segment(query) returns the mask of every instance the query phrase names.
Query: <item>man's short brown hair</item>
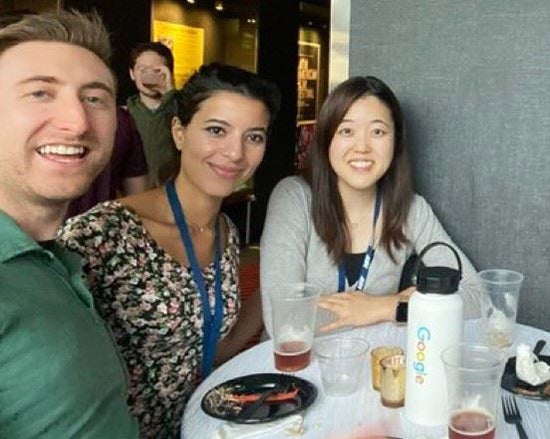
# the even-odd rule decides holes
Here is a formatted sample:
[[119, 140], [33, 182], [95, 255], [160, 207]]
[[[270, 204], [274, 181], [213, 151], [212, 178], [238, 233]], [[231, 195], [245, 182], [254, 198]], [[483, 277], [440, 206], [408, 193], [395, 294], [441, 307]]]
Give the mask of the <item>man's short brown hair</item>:
[[58, 42], [76, 45], [88, 50], [98, 56], [109, 68], [112, 52], [108, 32], [101, 18], [97, 12], [83, 13], [76, 11], [63, 11], [25, 15], [19, 20], [0, 29], [0, 55], [9, 48], [25, 42], [38, 41]]
[[145, 43], [140, 43], [131, 50], [129, 58], [129, 68], [132, 69], [134, 68], [138, 58], [142, 53], [150, 51], [155, 53], [164, 59], [166, 66], [173, 75], [174, 67], [174, 58], [171, 50], [167, 46], [162, 43], [158, 42], [143, 42]]

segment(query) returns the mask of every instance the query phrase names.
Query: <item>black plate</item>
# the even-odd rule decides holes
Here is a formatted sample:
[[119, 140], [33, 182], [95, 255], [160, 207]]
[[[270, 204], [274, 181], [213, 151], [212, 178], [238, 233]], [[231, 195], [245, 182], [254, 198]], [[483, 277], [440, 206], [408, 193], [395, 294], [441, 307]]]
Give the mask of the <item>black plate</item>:
[[[550, 400], [550, 383], [547, 382], [538, 386], [532, 386], [518, 378], [515, 371], [516, 361], [516, 357], [511, 357], [507, 361], [501, 381], [501, 386], [502, 388], [511, 392], [527, 398], [543, 400]], [[538, 359], [547, 363], [550, 364], [550, 356], [540, 355]]]
[[[201, 407], [204, 412], [213, 417], [243, 424], [252, 424], [272, 421], [299, 412], [310, 406], [317, 396], [317, 389], [312, 383], [296, 376], [281, 374], [266, 373], [249, 375], [229, 380], [214, 387], [205, 394], [201, 402]], [[297, 388], [298, 392], [294, 398], [278, 402], [267, 402], [258, 407], [251, 416], [244, 419], [238, 415], [247, 404], [240, 404], [232, 401], [225, 395], [232, 393], [242, 395], [260, 393], [282, 383], [292, 388]]]

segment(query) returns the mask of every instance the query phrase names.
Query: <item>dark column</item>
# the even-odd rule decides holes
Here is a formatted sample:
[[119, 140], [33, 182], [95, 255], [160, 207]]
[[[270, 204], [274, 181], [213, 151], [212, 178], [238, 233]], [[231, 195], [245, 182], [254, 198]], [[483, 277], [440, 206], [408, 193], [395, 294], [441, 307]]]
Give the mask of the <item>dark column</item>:
[[276, 183], [284, 177], [292, 174], [295, 148], [295, 134], [297, 107], [297, 64], [299, 25], [299, 2], [295, 0], [261, 0], [260, 5], [258, 46], [259, 44], [258, 63], [258, 73], [263, 77], [274, 82], [279, 86], [282, 96], [282, 102], [281, 109], [273, 127], [264, 159], [256, 173], [254, 189], [257, 199], [254, 205], [252, 219], [251, 237], [252, 241], [257, 241], [261, 235], [269, 196]]
[[126, 97], [137, 92], [128, 74], [128, 56], [131, 49], [138, 43], [150, 40], [151, 12], [151, 1], [145, 0], [64, 0], [64, 8], [85, 11], [96, 9], [103, 19], [111, 34], [111, 40], [114, 50], [112, 65], [119, 82], [119, 102], [124, 104]]

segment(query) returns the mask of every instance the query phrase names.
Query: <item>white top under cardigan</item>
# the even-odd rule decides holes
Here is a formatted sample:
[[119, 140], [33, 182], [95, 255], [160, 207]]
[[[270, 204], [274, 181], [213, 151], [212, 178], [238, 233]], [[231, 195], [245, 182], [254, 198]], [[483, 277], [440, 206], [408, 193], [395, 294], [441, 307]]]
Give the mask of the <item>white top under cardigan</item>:
[[[338, 289], [338, 266], [334, 264], [328, 253], [325, 245], [316, 233], [311, 216], [311, 193], [309, 185], [300, 177], [286, 177], [277, 184], [270, 197], [260, 250], [260, 272], [263, 315], [267, 332], [271, 335], [271, 305], [269, 297], [287, 288], [290, 284], [298, 282], [308, 282], [320, 287], [323, 293], [335, 293]], [[383, 246], [377, 246], [366, 283], [365, 291], [375, 295], [386, 295], [396, 293], [398, 288], [403, 266], [408, 258], [414, 253], [419, 253], [428, 244], [435, 241], [443, 241], [453, 246], [458, 252], [462, 262], [463, 274], [459, 292], [463, 296], [465, 316], [470, 317], [479, 316], [481, 286], [474, 268], [468, 259], [450, 238], [436, 217], [432, 209], [422, 196], [414, 195], [405, 228], [405, 233], [410, 243], [400, 249], [394, 250], [395, 264]], [[427, 265], [458, 266], [454, 255], [449, 249], [442, 246], [429, 251], [422, 261]]]

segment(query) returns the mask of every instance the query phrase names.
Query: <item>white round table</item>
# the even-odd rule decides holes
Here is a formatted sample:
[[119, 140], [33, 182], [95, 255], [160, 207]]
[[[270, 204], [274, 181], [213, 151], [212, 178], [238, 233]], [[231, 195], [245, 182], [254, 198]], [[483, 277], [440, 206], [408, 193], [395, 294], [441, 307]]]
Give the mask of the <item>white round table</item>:
[[[364, 383], [356, 393], [347, 397], [329, 397], [324, 394], [317, 360], [312, 355], [312, 362], [307, 368], [295, 374], [310, 381], [317, 386], [319, 392], [316, 400], [304, 413], [304, 433], [299, 439], [349, 439], [361, 432], [367, 432], [375, 426], [383, 424], [388, 435], [405, 438], [437, 438], [446, 437], [446, 427], [430, 428], [415, 426], [406, 420], [402, 409], [390, 409], [381, 405], [379, 393], [372, 389], [370, 381], [370, 358], [365, 362]], [[229, 379], [253, 373], [275, 373], [272, 341], [268, 340], [240, 354], [214, 371], [196, 390], [187, 405], [182, 422], [181, 439], [213, 439], [217, 430], [224, 421], [210, 417], [201, 410], [200, 405], [203, 396], [212, 387]], [[533, 400], [517, 397], [517, 402], [523, 418], [523, 424], [530, 439], [550, 439], [550, 401]], [[360, 335], [368, 340], [371, 347], [394, 344], [406, 348], [406, 329], [390, 323], [385, 323], [369, 327], [346, 332], [346, 334]], [[526, 343], [533, 347], [538, 339], [545, 339], [550, 344], [550, 334], [540, 329], [518, 324], [516, 328], [516, 343]], [[499, 403], [496, 436], [499, 439], [518, 437], [514, 426], [504, 422], [502, 411]], [[479, 321], [467, 321], [465, 327], [465, 340], [479, 340], [481, 328]], [[273, 439], [290, 437], [284, 433], [258, 436]], [[515, 355], [515, 346], [509, 350], [509, 356]], [[545, 346], [544, 354], [550, 352], [550, 346]]]

